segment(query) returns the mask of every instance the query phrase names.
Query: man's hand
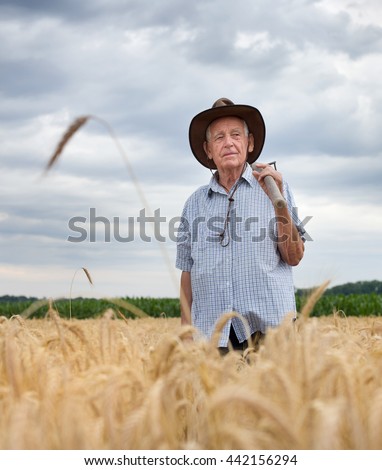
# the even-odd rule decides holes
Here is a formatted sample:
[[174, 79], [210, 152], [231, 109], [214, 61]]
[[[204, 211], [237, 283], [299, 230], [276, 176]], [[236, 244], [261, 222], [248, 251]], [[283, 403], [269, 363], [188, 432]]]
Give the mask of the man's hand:
[[[292, 220], [287, 206], [280, 208], [275, 208], [275, 212], [277, 223], [278, 250], [283, 260], [288, 264], [295, 267], [301, 260], [304, 254], [304, 244], [295, 225]], [[264, 180], [265, 176], [271, 176], [274, 180], [282, 195], [283, 180], [281, 173], [275, 170], [271, 165], [264, 163], [258, 163], [255, 165], [261, 172], [254, 171], [253, 174], [265, 192], [270, 197], [267, 187]]]
[[270, 198], [267, 187], [264, 180], [265, 176], [271, 176], [275, 181], [282, 195], [283, 183], [282, 174], [274, 169], [273, 166], [266, 163], [256, 163], [255, 166], [260, 170], [256, 171], [257, 170], [253, 171], [253, 175], [257, 180], [266, 193]]

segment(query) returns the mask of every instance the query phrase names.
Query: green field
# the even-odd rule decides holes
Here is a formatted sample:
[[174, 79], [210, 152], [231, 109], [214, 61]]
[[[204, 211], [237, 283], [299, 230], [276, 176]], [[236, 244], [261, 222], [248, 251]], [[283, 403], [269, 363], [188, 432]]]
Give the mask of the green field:
[[[52, 301], [52, 307], [58, 311], [60, 317], [65, 318], [74, 318], [81, 319], [94, 318], [102, 315], [107, 310], [112, 308], [115, 312], [117, 316], [119, 312], [126, 318], [133, 318], [138, 316], [131, 311], [130, 306], [135, 306], [149, 316], [154, 317], [175, 317], [180, 316], [179, 299], [173, 298], [157, 298], [141, 297], [129, 298], [125, 298], [108, 300], [85, 298], [76, 298], [71, 301], [68, 299], [63, 299]], [[0, 302], [0, 316], [4, 316], [8, 318], [15, 315], [20, 315], [30, 318], [41, 318], [45, 317], [49, 308], [49, 303], [48, 299], [32, 300], [6, 301]]]
[[[310, 316], [321, 316], [330, 315], [335, 312], [339, 312], [346, 316], [382, 316], [382, 294], [370, 293], [372, 294], [328, 294], [321, 297], [316, 304]], [[297, 311], [300, 311], [302, 306], [308, 297], [304, 296], [296, 296]]]
[[[117, 315], [121, 314], [128, 319], [136, 316], [128, 306], [134, 305], [151, 317], [180, 317], [179, 299], [175, 298], [126, 297], [118, 300], [106, 300], [79, 298], [71, 300], [63, 299], [52, 302], [52, 307], [59, 312], [60, 317], [82, 319], [99, 317], [108, 309], [113, 309]], [[377, 293], [363, 294], [332, 294], [328, 293], [319, 298], [310, 316], [324, 316], [339, 312], [346, 316], [382, 316], [382, 294]], [[46, 316], [49, 306], [49, 300], [37, 300], [27, 299], [25, 300], [4, 300], [0, 302], [0, 315], [9, 318], [15, 315], [20, 315], [30, 318], [42, 318]], [[297, 311], [300, 311], [309, 295], [308, 293], [296, 294]]]

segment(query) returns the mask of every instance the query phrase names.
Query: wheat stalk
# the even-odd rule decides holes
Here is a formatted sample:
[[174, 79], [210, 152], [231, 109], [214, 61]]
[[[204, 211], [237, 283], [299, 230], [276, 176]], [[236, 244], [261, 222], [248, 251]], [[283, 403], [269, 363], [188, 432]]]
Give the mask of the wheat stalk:
[[72, 308], [72, 290], [74, 279], [78, 271], [81, 270], [84, 272], [90, 284], [93, 285], [93, 282], [89, 272], [87, 268], [86, 268], [83, 267], [76, 270], [72, 278], [71, 284], [70, 287], [69, 307], [69, 311], [70, 315], [69, 316], [71, 320]]
[[[76, 132], [90, 119], [97, 121], [105, 127], [114, 142], [124, 161], [131, 179], [134, 185], [144, 207], [149, 216], [152, 217], [153, 213], [143, 191], [135, 174], [125, 151], [110, 124], [106, 120], [94, 115], [87, 115], [76, 118], [68, 128], [59, 142], [45, 169], [45, 174], [49, 171], [57, 161], [59, 157], [62, 153], [65, 147]], [[160, 243], [159, 246], [161, 250], [175, 287], [178, 289], [178, 280], [169, 255], [163, 243]]]
[[34, 313], [40, 308], [48, 304], [49, 302], [50, 301], [46, 299], [42, 299], [34, 302], [21, 313], [20, 316], [25, 319], [26, 319], [32, 315]]
[[315, 289], [309, 297], [301, 310], [300, 314], [302, 318], [308, 318], [314, 307], [317, 302], [323, 294], [326, 289], [330, 283], [330, 281], [325, 281], [322, 285]]
[[252, 347], [252, 343], [250, 329], [247, 321], [244, 316], [241, 315], [236, 312], [228, 312], [223, 314], [216, 323], [211, 339], [211, 344], [217, 347], [220, 339], [221, 334], [228, 320], [235, 317], [239, 318], [242, 322], [246, 332], [246, 335], [248, 339], [248, 343], [250, 347]]
[[[108, 301], [116, 305], [117, 306], [121, 307], [132, 313], [136, 316], [141, 318], [148, 317], [147, 313], [143, 311], [143, 310], [129, 302], [125, 300], [117, 298], [107, 298]], [[118, 314], [122, 315], [120, 312]]]

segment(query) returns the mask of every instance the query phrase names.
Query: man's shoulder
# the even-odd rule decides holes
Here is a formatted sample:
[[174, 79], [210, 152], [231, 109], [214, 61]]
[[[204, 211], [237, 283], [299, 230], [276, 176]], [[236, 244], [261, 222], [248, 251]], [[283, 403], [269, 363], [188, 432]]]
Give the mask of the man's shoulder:
[[192, 214], [197, 213], [203, 205], [207, 198], [209, 189], [209, 185], [203, 185], [196, 189], [186, 200], [183, 207], [183, 216], [188, 217]]
[[187, 198], [186, 203], [189, 203], [198, 201], [207, 196], [210, 187], [208, 184], [199, 187]]

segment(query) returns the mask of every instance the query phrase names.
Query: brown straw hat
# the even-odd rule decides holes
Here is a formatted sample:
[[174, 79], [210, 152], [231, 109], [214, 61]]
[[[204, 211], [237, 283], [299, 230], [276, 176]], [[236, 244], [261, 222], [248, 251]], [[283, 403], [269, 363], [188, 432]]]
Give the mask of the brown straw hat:
[[213, 103], [212, 107], [198, 114], [192, 119], [189, 129], [189, 140], [191, 149], [194, 155], [199, 162], [206, 167], [212, 169], [216, 169], [216, 165], [212, 160], [208, 158], [204, 150], [203, 145], [206, 140], [206, 131], [209, 125], [215, 120], [222, 117], [233, 116], [244, 120], [248, 127], [249, 131], [254, 137], [254, 147], [252, 152], [248, 152], [247, 163], [252, 163], [258, 159], [263, 147], [265, 139], [265, 124], [262, 116], [258, 109], [248, 105], [235, 104], [230, 100], [226, 98], [221, 98]]

